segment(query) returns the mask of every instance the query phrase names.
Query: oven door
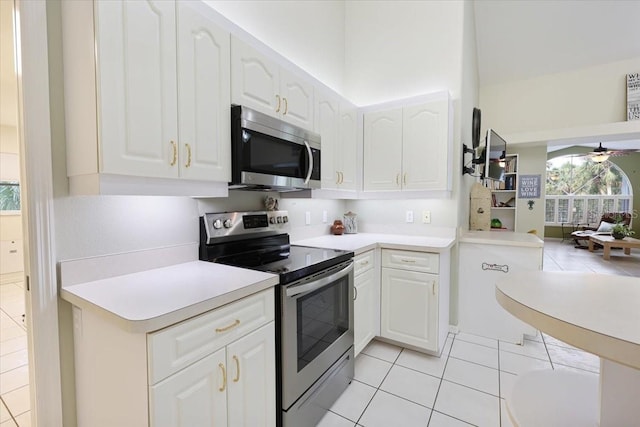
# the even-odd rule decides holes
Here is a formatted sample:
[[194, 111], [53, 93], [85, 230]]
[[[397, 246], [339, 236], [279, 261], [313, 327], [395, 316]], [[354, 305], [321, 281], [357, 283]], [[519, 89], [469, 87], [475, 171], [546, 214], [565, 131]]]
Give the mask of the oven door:
[[284, 286], [281, 294], [282, 302], [282, 389], [283, 409], [286, 410], [334, 364], [353, 344], [353, 261], [351, 260], [333, 267], [320, 274], [305, 278]]

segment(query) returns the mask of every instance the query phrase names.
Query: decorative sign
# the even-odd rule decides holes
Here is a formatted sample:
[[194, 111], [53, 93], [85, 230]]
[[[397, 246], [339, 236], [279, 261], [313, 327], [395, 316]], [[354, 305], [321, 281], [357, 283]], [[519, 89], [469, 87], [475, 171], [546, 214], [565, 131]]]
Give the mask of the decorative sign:
[[536, 175], [519, 175], [518, 192], [518, 198], [526, 198], [530, 199], [535, 198], [540, 198], [541, 184], [541, 175], [540, 174]]
[[631, 74], [627, 74], [627, 121], [640, 120], [640, 73], [633, 73]]
[[500, 265], [491, 263], [487, 263], [483, 262], [482, 265], [482, 269], [485, 270], [500, 271], [504, 273], [508, 273], [509, 271], [509, 266], [507, 265]]

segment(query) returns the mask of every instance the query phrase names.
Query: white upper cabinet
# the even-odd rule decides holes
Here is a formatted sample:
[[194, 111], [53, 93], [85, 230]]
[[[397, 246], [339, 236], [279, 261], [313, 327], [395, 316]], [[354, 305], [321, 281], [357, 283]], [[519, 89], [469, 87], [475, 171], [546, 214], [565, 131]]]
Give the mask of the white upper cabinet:
[[357, 120], [357, 108], [351, 104], [346, 102], [342, 102], [340, 108], [339, 144], [340, 150], [338, 154], [338, 162], [340, 174], [340, 189], [349, 190], [356, 190], [357, 182], [357, 147], [358, 143]]
[[433, 96], [428, 100], [419, 104], [413, 103], [399, 108], [371, 112], [364, 114], [364, 191], [412, 190], [433, 191], [451, 191], [452, 185], [451, 163], [450, 118], [450, 104], [448, 92]]
[[[67, 133], [67, 170], [72, 194], [191, 194], [206, 194], [201, 190], [214, 187], [180, 187], [165, 181], [127, 181], [130, 177], [182, 179], [226, 183], [230, 177], [230, 70], [230, 34], [217, 26], [207, 17], [196, 12], [188, 2], [158, 1], [62, 2], [66, 129]], [[108, 191], [104, 185], [107, 180], [113, 184], [113, 177], [119, 178]]]
[[96, 28], [97, 68], [100, 156], [100, 172], [155, 177], [178, 177], [177, 156], [178, 146], [176, 72], [176, 24], [174, 3], [163, 1], [133, 2], [121, 1], [96, 1]]
[[400, 190], [402, 174], [402, 109], [397, 109], [386, 111], [367, 113], [364, 117], [364, 191], [389, 190]]
[[314, 93], [312, 83], [290, 71], [279, 66], [279, 64], [237, 38], [232, 37], [231, 48], [231, 100], [234, 104], [246, 106], [261, 112], [281, 119], [297, 126], [310, 130], [314, 130]]
[[191, 179], [229, 181], [230, 175], [230, 34], [214, 25], [206, 18], [181, 2], [178, 5], [178, 78], [180, 166], [181, 176]]

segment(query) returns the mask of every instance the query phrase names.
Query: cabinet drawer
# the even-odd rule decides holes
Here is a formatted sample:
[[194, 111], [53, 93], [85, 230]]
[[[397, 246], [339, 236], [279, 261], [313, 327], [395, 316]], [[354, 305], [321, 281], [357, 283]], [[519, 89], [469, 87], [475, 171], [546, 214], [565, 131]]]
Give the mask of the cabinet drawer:
[[354, 277], [369, 270], [374, 267], [374, 251], [372, 250], [367, 252], [366, 252], [359, 255], [354, 258]]
[[229, 304], [162, 330], [148, 335], [147, 340], [148, 353], [149, 385], [154, 384], [235, 340], [269, 322], [274, 320], [274, 289], [269, 289]]
[[392, 250], [386, 249], [382, 251], [382, 266], [392, 268], [437, 274], [439, 271], [439, 255], [435, 253], [417, 252], [412, 251]]

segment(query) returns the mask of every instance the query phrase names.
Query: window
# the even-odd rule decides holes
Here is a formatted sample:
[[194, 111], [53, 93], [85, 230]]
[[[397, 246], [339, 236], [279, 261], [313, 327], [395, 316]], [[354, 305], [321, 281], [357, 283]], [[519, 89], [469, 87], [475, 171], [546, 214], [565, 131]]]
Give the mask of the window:
[[14, 213], [20, 211], [20, 188], [18, 182], [0, 181], [0, 212]]
[[627, 176], [617, 165], [608, 161], [597, 163], [590, 161], [585, 155], [570, 155], [550, 159], [547, 163], [545, 214], [545, 225], [560, 225], [564, 223], [587, 223], [594, 224], [599, 221], [603, 213], [610, 212], [629, 212], [633, 203], [632, 187]]

